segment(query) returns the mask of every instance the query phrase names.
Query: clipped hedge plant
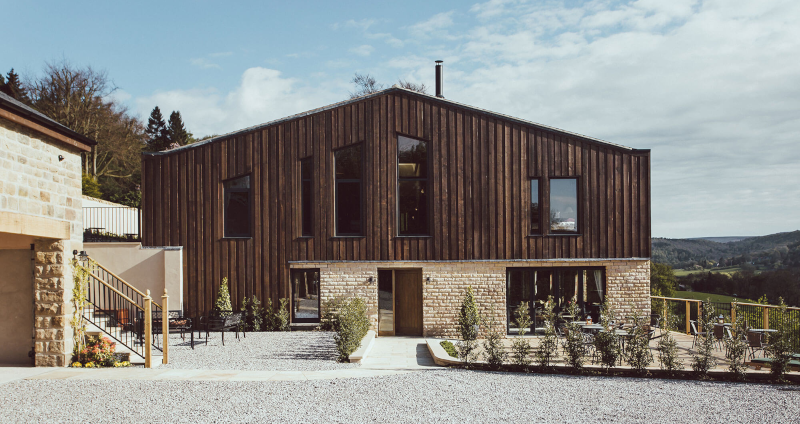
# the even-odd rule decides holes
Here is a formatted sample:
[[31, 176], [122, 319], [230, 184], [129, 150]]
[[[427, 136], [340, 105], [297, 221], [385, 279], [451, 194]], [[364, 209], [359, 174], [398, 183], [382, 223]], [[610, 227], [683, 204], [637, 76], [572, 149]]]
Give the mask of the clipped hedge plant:
[[343, 302], [336, 313], [334, 328], [336, 332], [334, 338], [340, 361], [344, 362], [348, 361], [350, 355], [358, 349], [362, 340], [369, 330], [370, 323], [367, 314], [367, 308], [365, 302], [360, 298], [352, 298]]

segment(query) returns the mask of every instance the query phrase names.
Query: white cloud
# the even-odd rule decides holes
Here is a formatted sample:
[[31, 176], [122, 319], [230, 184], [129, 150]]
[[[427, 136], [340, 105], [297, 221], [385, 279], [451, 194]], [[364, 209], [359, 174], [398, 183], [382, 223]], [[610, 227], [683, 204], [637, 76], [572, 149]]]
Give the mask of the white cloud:
[[361, 46], [354, 47], [348, 50], [352, 53], [361, 56], [366, 57], [370, 55], [375, 49], [370, 45], [359, 45]]
[[447, 29], [453, 25], [453, 11], [439, 13], [426, 20], [410, 26], [407, 29], [413, 38], [428, 38], [435, 34], [445, 34]]
[[136, 99], [137, 109], [141, 116], [148, 116], [153, 107], [157, 105], [166, 113], [176, 109], [180, 111], [189, 130], [196, 136], [227, 133], [322, 106], [340, 100], [341, 95], [332, 93], [326, 87], [311, 87], [296, 79], [282, 77], [280, 71], [259, 67], [247, 69], [243, 74], [239, 86], [229, 93], [222, 93], [212, 88], [206, 89], [176, 90], [157, 92], [150, 96]]
[[616, 5], [596, 1], [573, 9], [550, 3], [490, 2], [474, 6], [471, 11], [483, 23], [460, 34], [451, 29], [451, 35], [465, 40], [449, 51], [461, 61], [447, 63], [445, 95], [459, 101], [638, 148], [652, 148], [653, 235], [679, 237], [714, 235], [759, 234], [800, 229], [800, 165], [800, 149], [795, 148], [800, 128], [800, 63], [796, 59], [800, 51], [800, 5], [793, 2], [707, 1], [700, 4], [694, 1], [667, 2], [645, 0]]
[[220, 69], [221, 67], [217, 64], [213, 62], [212, 62], [206, 58], [194, 58], [190, 60], [191, 64], [200, 68], [204, 69], [208, 69], [213, 68]]

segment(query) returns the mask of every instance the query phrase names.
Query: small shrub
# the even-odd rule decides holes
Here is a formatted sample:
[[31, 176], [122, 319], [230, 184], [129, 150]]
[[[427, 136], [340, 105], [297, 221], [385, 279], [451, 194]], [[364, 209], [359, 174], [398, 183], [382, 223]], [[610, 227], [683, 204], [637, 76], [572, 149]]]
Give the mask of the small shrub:
[[361, 298], [352, 298], [342, 303], [337, 313], [334, 338], [339, 355], [339, 360], [343, 362], [349, 360], [349, 355], [356, 351], [359, 347], [363, 338], [369, 330], [369, 320], [366, 305]]
[[634, 308], [633, 321], [633, 327], [631, 330], [626, 355], [628, 363], [638, 374], [642, 375], [647, 373], [646, 369], [653, 361], [653, 357], [649, 347], [649, 334], [643, 327], [644, 323], [642, 318]]
[[321, 307], [321, 313], [319, 330], [324, 331], [334, 331], [336, 324], [336, 320], [337, 312], [341, 307], [344, 301], [344, 299], [340, 297], [336, 297], [322, 302]]
[[769, 335], [769, 343], [765, 348], [765, 354], [771, 358], [770, 367], [772, 376], [777, 380], [783, 380], [788, 367], [788, 363], [792, 358], [793, 351], [790, 338], [792, 330], [787, 308], [782, 296], [779, 300], [779, 309], [770, 311], [770, 325], [778, 331]]
[[700, 343], [696, 351], [693, 355], [692, 362], [692, 369], [702, 377], [707, 376], [708, 371], [715, 367], [717, 363], [713, 355], [714, 345], [713, 325], [716, 321], [716, 315], [714, 307], [710, 304], [710, 298], [703, 302], [702, 313], [698, 318], [698, 322], [702, 329], [697, 330], [706, 332], [706, 336], [700, 338]]
[[532, 348], [529, 341], [523, 337], [531, 325], [531, 321], [527, 302], [520, 302], [520, 304], [515, 310], [515, 323], [518, 329], [519, 329], [518, 336], [513, 339], [512, 344], [512, 348], [511, 361], [516, 365], [527, 367], [530, 363], [530, 355]]
[[254, 294], [250, 299], [243, 297], [240, 310], [246, 314], [240, 328], [249, 332], [263, 331], [264, 310], [261, 306], [261, 303]]
[[487, 337], [483, 344], [484, 348], [484, 356], [486, 361], [490, 368], [495, 369], [499, 369], [503, 364], [507, 357], [503, 341], [504, 337], [498, 328], [502, 328], [496, 318], [494, 306], [490, 305], [490, 316], [487, 322]]
[[232, 305], [228, 285], [228, 278], [224, 277], [220, 286], [214, 305], [214, 310], [220, 313], [220, 316], [226, 316], [230, 314], [232, 310]]
[[730, 361], [728, 369], [733, 375], [735, 380], [744, 380], [746, 377], [746, 372], [748, 368], [745, 362], [748, 346], [746, 339], [746, 322], [744, 316], [739, 310], [738, 305], [734, 304], [732, 308], [732, 312], [736, 317], [731, 328], [731, 338], [725, 339], [725, 343], [727, 352], [727, 356]]
[[554, 300], [552, 296], [548, 296], [548, 300], [543, 306], [543, 315], [545, 327], [545, 333], [534, 352], [536, 365], [543, 368], [549, 368], [557, 356], [558, 352], [558, 343], [555, 326], [556, 324], [556, 317], [554, 311]]
[[474, 299], [474, 295], [471, 285], [465, 291], [459, 313], [458, 322], [458, 329], [461, 339], [458, 343], [459, 358], [469, 367], [475, 360], [475, 352], [477, 345], [476, 341], [480, 322], [480, 316]]
[[675, 327], [673, 324], [672, 319], [664, 319], [661, 326], [661, 336], [658, 340], [657, 347], [656, 347], [658, 354], [661, 369], [667, 371], [669, 375], [674, 375], [675, 372], [684, 368], [683, 362], [679, 359], [677, 343], [673, 336], [671, 335], [670, 330]]
[[600, 363], [607, 371], [611, 368], [615, 367], [621, 355], [619, 339], [615, 332], [614, 323], [616, 318], [615, 311], [606, 299], [601, 306], [601, 325], [606, 331], [598, 332], [594, 341], [595, 348], [599, 356]]
[[290, 316], [288, 304], [288, 298], [281, 298], [279, 301], [278, 309], [276, 313], [275, 323], [276, 327], [276, 331], [290, 331]]
[[453, 343], [447, 340], [445, 340], [440, 342], [440, 346], [447, 352], [450, 357], [456, 358], [458, 357], [458, 353], [454, 344]]
[[[566, 325], [568, 332], [562, 345], [566, 358], [567, 363], [575, 370], [579, 371], [583, 368], [585, 352], [585, 348], [580, 325], [569, 321]], [[574, 317], [578, 317], [580, 312], [575, 296], [569, 302], [567, 308], [568, 313]]]

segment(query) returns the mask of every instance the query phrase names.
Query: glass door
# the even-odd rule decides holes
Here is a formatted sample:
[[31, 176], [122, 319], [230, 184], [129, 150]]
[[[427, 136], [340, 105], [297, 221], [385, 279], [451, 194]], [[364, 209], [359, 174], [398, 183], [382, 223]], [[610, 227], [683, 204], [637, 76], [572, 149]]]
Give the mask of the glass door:
[[394, 317], [394, 273], [390, 270], [378, 270], [378, 336], [390, 336], [395, 334]]

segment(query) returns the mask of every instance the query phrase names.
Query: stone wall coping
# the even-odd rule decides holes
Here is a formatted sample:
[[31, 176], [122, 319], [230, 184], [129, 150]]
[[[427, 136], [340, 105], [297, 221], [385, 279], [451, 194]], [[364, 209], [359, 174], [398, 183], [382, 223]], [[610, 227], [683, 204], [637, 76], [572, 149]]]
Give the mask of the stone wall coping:
[[45, 217], [5, 211], [0, 211], [0, 232], [19, 234], [52, 239], [70, 239], [70, 222]]
[[288, 261], [289, 265], [312, 264], [320, 264], [343, 263], [349, 264], [370, 263], [389, 263], [406, 264], [429, 263], [506, 263], [510, 262], [519, 263], [534, 263], [557, 262], [601, 262], [624, 261], [649, 261], [651, 258], [554, 258], [550, 259], [486, 259], [464, 260], [360, 260], [356, 261], [350, 260], [332, 260], [328, 261], [320, 260]]

